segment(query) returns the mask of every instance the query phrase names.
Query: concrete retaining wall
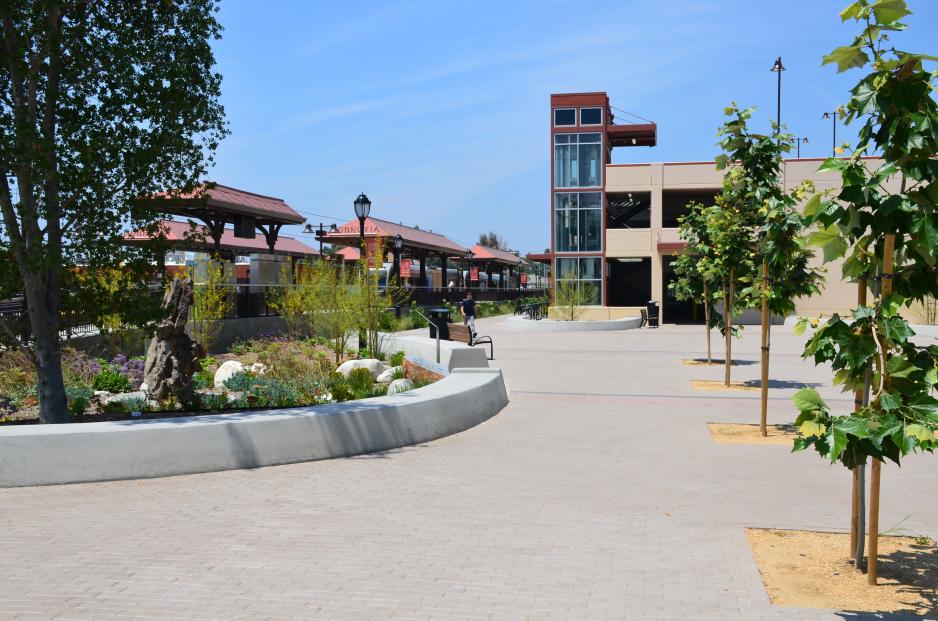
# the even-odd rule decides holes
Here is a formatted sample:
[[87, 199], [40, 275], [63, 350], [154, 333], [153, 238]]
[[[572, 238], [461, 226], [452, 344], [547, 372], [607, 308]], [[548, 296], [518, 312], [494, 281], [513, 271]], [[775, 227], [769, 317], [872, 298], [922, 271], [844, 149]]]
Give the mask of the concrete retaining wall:
[[157, 477], [284, 464], [364, 454], [416, 444], [457, 433], [481, 423], [498, 413], [508, 402], [507, 389], [499, 369], [456, 369], [448, 377], [427, 387], [397, 395], [315, 407], [152, 420], [0, 427], [0, 487], [54, 484]]
[[607, 331], [637, 329], [641, 324], [641, 317], [629, 317], [621, 319], [609, 320], [581, 321], [557, 321], [548, 319], [540, 320], [532, 320], [525, 317], [512, 317], [505, 321], [505, 326], [514, 331], [535, 332], [564, 332], [587, 331]]

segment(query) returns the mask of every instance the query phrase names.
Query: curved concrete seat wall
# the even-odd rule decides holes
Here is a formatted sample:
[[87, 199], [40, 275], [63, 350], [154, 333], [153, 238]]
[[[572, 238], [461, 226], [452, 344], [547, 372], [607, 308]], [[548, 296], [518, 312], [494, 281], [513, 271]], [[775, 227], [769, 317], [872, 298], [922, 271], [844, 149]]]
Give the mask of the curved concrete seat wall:
[[544, 333], [555, 332], [602, 331], [637, 329], [641, 327], [641, 317], [628, 317], [621, 319], [605, 320], [564, 321], [547, 319], [539, 320], [532, 320], [525, 317], [513, 317], [506, 320], [504, 326], [512, 330], [526, 332], [540, 332]]
[[0, 428], [0, 487], [55, 484], [155, 477], [257, 467], [350, 456], [387, 450], [428, 441], [463, 431], [489, 419], [509, 403], [506, 387], [499, 369], [458, 369], [444, 379], [423, 388], [398, 395], [314, 407], [148, 420], [52, 425], [9, 426]]
[[[446, 373], [458, 368], [489, 368], [485, 347], [472, 347], [462, 342], [440, 340], [440, 365]], [[425, 337], [406, 335], [399, 336], [388, 334], [383, 344], [383, 351], [390, 353], [402, 351], [409, 356], [432, 362], [436, 361], [436, 339]]]

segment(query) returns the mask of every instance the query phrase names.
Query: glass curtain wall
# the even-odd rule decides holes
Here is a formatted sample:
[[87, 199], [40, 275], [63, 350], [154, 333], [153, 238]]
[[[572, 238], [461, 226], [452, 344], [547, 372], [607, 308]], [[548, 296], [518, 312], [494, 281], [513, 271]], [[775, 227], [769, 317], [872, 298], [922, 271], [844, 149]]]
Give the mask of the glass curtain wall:
[[554, 184], [556, 188], [590, 187], [602, 187], [602, 134], [596, 133], [575, 134], [571, 133], [563, 133], [554, 135], [554, 163], [555, 167]]
[[586, 305], [601, 305], [602, 291], [603, 266], [601, 257], [558, 257], [556, 261], [556, 281], [559, 283], [564, 281], [576, 283], [578, 287], [587, 291], [589, 295]]
[[602, 252], [602, 194], [598, 192], [588, 192], [584, 193], [554, 193], [555, 209], [555, 252]]

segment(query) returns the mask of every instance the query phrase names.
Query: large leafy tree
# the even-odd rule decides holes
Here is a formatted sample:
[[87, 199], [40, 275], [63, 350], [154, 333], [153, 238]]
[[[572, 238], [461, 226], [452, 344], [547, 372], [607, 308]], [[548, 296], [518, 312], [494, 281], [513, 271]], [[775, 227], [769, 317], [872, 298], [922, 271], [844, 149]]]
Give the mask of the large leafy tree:
[[[844, 119], [846, 123], [861, 122], [857, 147], [848, 158], [827, 160], [820, 169], [839, 173], [842, 186], [831, 193], [814, 197], [805, 212], [816, 219], [817, 229], [811, 241], [824, 249], [826, 260], [843, 259], [843, 277], [859, 283], [862, 292], [872, 284], [872, 304], [860, 304], [849, 317], [833, 316], [809, 340], [804, 353], [819, 363], [830, 363], [836, 373], [834, 381], [860, 396], [854, 413], [835, 413], [814, 390], [802, 390], [795, 396], [800, 434], [795, 450], [813, 447], [825, 458], [855, 470], [872, 461], [870, 504], [868, 578], [875, 585], [878, 526], [879, 480], [882, 460], [897, 462], [913, 451], [934, 451], [938, 426], [938, 346], [918, 346], [913, 340], [914, 330], [899, 312], [904, 307], [938, 293], [936, 258], [938, 243], [938, 110], [934, 97], [936, 74], [924, 66], [937, 57], [897, 50], [890, 42], [889, 33], [906, 28], [900, 20], [910, 14], [903, 0], [861, 0], [850, 5], [841, 14], [842, 20], [858, 22], [860, 31], [850, 45], [839, 47], [823, 59], [825, 64], [836, 63], [840, 72], [857, 67], [868, 71], [852, 90]], [[861, 156], [881, 152], [883, 163], [875, 167]], [[862, 555], [862, 528], [858, 534], [857, 561]]]
[[127, 2], [120, 0], [6, 0], [0, 4], [0, 169], [0, 199], [3, 251], [13, 258], [27, 306], [33, 339], [31, 349], [37, 371], [41, 421], [62, 423], [67, 417], [59, 348], [64, 276], [75, 267], [94, 269], [122, 262], [121, 232], [129, 226], [138, 227], [151, 223], [151, 216], [130, 209], [132, 199], [168, 188], [190, 188], [203, 175], [226, 128], [219, 99], [221, 76], [215, 72], [211, 41], [220, 36], [215, 0], [142, 0]]

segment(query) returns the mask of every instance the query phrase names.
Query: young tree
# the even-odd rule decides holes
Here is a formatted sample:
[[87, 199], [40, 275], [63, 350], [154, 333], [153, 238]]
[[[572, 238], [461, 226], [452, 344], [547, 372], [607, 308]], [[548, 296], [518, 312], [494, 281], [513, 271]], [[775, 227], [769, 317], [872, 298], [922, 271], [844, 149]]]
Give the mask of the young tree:
[[232, 307], [231, 298], [232, 291], [228, 285], [224, 268], [224, 263], [221, 259], [209, 258], [189, 270], [189, 277], [193, 281], [194, 297], [190, 319], [192, 323], [194, 340], [201, 346], [204, 354], [208, 354], [221, 328], [221, 320], [227, 318]]
[[725, 166], [731, 161], [738, 172], [735, 193], [738, 201], [745, 205], [744, 211], [753, 218], [755, 261], [761, 264], [760, 272], [742, 292], [746, 298], [754, 301], [761, 297], [762, 317], [761, 350], [761, 406], [760, 429], [762, 435], [767, 436], [767, 410], [771, 324], [770, 314], [785, 316], [795, 310], [795, 298], [810, 296], [818, 291], [822, 276], [819, 270], [808, 267], [813, 254], [805, 245], [803, 235], [805, 224], [797, 206], [814, 187], [808, 181], [788, 192], [782, 187], [782, 155], [790, 149], [790, 136], [781, 134], [778, 126], [773, 137], [751, 132], [748, 127], [752, 109], [740, 110], [734, 104], [726, 112], [734, 118], [723, 127], [721, 143], [725, 153], [718, 160], [718, 166]]
[[[220, 35], [215, 0], [140, 1], [102, 0], [96, 2], [10, 0], [0, 3], [0, 25], [3, 31], [0, 53], [0, 205], [3, 217], [2, 244], [12, 253], [27, 304], [33, 340], [31, 351], [36, 368], [41, 420], [48, 423], [68, 420], [61, 366], [60, 335], [64, 275], [76, 264], [92, 267], [119, 264], [121, 233], [128, 224], [136, 229], [152, 220], [147, 215], [131, 212], [130, 200], [168, 188], [191, 188], [204, 173], [215, 148], [226, 132], [219, 96], [221, 76], [215, 72], [211, 41]], [[15, 178], [16, 192], [11, 191], [10, 177]]]
[[568, 321], [576, 321], [582, 313], [584, 305], [588, 305], [595, 296], [595, 290], [592, 285], [570, 280], [562, 280], [557, 282], [556, 287], [556, 307], [560, 315], [561, 319]]
[[[868, 578], [871, 585], [877, 582], [879, 484], [882, 463], [886, 458], [898, 464], [902, 457], [914, 451], [934, 451], [938, 426], [938, 346], [921, 347], [912, 341], [913, 331], [899, 309], [938, 294], [935, 266], [938, 246], [938, 110], [934, 97], [936, 74], [925, 69], [924, 63], [937, 57], [898, 51], [889, 42], [889, 33], [906, 28], [900, 20], [910, 14], [903, 0], [858, 0], [841, 12], [842, 21], [859, 21], [860, 31], [851, 45], [839, 47], [823, 59], [825, 64], [836, 63], [840, 72], [853, 68], [870, 68], [853, 89], [844, 117], [845, 124], [862, 120], [857, 147], [848, 158], [827, 160], [819, 170], [839, 172], [842, 186], [828, 195], [816, 195], [806, 207], [806, 214], [815, 218], [818, 229], [811, 241], [823, 248], [826, 261], [843, 257], [843, 277], [857, 282], [864, 297], [867, 283], [873, 284], [873, 304], [859, 304], [850, 317], [832, 316], [810, 339], [803, 353], [819, 363], [830, 363], [836, 373], [834, 382], [861, 397], [854, 413], [834, 414], [814, 389], [804, 389], [794, 396], [801, 436], [794, 444], [798, 451], [812, 446], [831, 463], [838, 461], [856, 473], [871, 459]], [[884, 162], [872, 171], [862, 155], [881, 152]], [[862, 561], [863, 530], [855, 532], [857, 569]], [[898, 185], [898, 192], [885, 187], [890, 180]]]
[[668, 286], [677, 299], [701, 303], [704, 309], [707, 343], [707, 365], [712, 364], [711, 331], [714, 326], [724, 330], [722, 319], [712, 312], [714, 295], [720, 288], [721, 284], [711, 267], [713, 263], [712, 256], [713, 247], [707, 234], [706, 221], [706, 206], [695, 202], [688, 205], [688, 213], [679, 218], [679, 236], [687, 242], [687, 246], [674, 260], [671, 265], [676, 277]]

